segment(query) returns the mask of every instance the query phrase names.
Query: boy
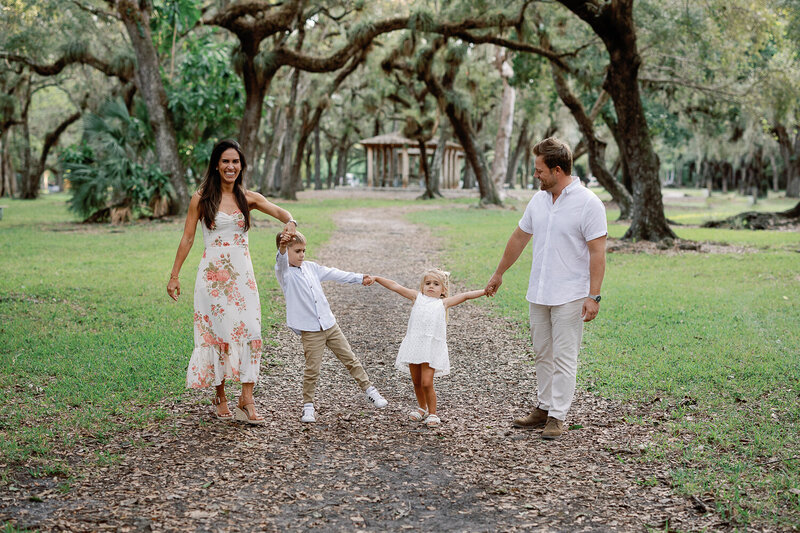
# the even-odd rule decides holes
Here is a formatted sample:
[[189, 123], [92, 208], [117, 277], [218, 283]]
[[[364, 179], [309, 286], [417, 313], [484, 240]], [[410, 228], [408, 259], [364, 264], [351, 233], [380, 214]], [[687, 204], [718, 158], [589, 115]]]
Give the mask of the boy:
[[303, 382], [303, 407], [302, 422], [311, 423], [316, 421], [313, 400], [314, 393], [320, 370], [324, 348], [328, 347], [345, 366], [364, 392], [367, 400], [375, 407], [383, 409], [388, 403], [371, 383], [361, 364], [353, 353], [348, 342], [341, 331], [331, 311], [320, 282], [330, 280], [342, 283], [359, 283], [370, 286], [373, 282], [370, 276], [343, 271], [304, 260], [307, 240], [299, 231], [293, 235], [280, 233], [276, 237], [277, 252], [275, 271], [286, 300], [287, 324], [295, 333], [300, 334], [306, 361]]

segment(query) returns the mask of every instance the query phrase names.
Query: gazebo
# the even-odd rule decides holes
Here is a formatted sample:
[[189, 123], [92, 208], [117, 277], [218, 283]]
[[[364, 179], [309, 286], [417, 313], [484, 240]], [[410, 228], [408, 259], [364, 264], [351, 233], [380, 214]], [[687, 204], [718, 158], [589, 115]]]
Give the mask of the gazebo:
[[[396, 132], [361, 140], [360, 144], [366, 149], [367, 175], [367, 186], [372, 187], [375, 183], [380, 184], [386, 182], [387, 175], [391, 180], [396, 173], [395, 169], [396, 155], [399, 150], [402, 181], [402, 187], [407, 187], [409, 180], [409, 156], [419, 156], [420, 151], [416, 141], [403, 137], [400, 133]], [[442, 181], [440, 188], [457, 188], [459, 184], [459, 157], [463, 157], [463, 149], [458, 143], [447, 141], [442, 162]], [[426, 151], [432, 154], [438, 145], [438, 141], [433, 139], [426, 143]]]

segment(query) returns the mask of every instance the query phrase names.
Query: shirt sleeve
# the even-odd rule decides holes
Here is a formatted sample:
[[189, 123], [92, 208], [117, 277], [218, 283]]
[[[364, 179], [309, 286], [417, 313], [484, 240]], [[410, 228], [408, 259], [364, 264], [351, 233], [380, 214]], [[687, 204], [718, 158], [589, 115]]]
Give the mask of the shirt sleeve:
[[283, 285], [285, 275], [288, 270], [289, 266], [288, 259], [288, 253], [281, 254], [279, 250], [276, 255], [275, 273], [280, 285]]
[[581, 224], [581, 228], [584, 238], [587, 242], [603, 236], [607, 234], [607, 224], [605, 207], [602, 202], [597, 196], [593, 196], [585, 205]]
[[363, 274], [343, 271], [338, 269], [321, 265], [314, 263], [315, 270], [319, 280], [321, 281], [335, 281], [341, 283], [359, 284], [363, 282]]
[[531, 199], [527, 205], [525, 210], [518, 224], [519, 228], [526, 233], [533, 234], [533, 222], [532, 218], [533, 208], [533, 203], [536, 195]]

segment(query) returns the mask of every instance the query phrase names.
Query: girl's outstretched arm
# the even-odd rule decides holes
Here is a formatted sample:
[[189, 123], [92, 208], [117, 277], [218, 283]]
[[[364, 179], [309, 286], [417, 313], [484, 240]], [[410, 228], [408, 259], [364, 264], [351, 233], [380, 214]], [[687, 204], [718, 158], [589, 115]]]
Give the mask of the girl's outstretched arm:
[[485, 289], [479, 289], [481, 290], [476, 290], [458, 294], [444, 299], [443, 302], [446, 309], [460, 304], [468, 300], [479, 298], [487, 294]]
[[388, 289], [393, 291], [413, 301], [415, 301], [418, 292], [414, 290], [405, 287], [392, 280], [385, 278], [377, 276], [373, 276], [372, 279], [377, 283], [383, 286]]

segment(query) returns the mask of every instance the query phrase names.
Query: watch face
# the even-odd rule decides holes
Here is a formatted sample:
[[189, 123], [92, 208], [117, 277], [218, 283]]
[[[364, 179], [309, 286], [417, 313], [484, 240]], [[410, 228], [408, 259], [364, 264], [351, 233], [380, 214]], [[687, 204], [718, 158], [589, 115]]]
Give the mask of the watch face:
[[598, 304], [600, 302], [601, 298], [601, 297], [599, 294], [598, 296], [596, 296], [595, 300]]

